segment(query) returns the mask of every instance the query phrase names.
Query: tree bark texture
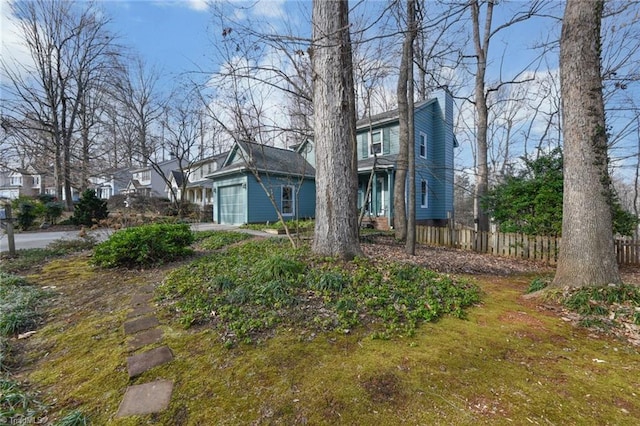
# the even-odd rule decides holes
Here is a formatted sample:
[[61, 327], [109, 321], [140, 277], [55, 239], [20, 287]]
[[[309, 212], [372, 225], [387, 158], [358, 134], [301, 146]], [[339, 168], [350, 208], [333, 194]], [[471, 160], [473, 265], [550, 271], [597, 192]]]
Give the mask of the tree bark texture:
[[404, 241], [407, 236], [407, 221], [406, 190], [408, 167], [409, 134], [408, 121], [408, 74], [409, 62], [413, 58], [409, 56], [411, 52], [410, 38], [406, 35], [403, 44], [402, 52], [397, 85], [397, 95], [399, 126], [399, 148], [396, 163], [396, 171], [394, 185], [393, 210], [393, 223], [396, 239]]
[[405, 46], [402, 46], [408, 50], [402, 53], [407, 55], [408, 62], [406, 71], [407, 89], [406, 95], [407, 107], [407, 135], [409, 143], [407, 147], [408, 180], [409, 184], [407, 207], [406, 236], [405, 252], [410, 255], [415, 255], [416, 237], [416, 182], [415, 145], [414, 106], [414, 82], [413, 63], [414, 51], [413, 44], [416, 37], [416, 30], [415, 13], [416, 5], [415, 0], [407, 0], [407, 31], [405, 35]]
[[560, 71], [564, 149], [564, 188], [562, 238], [554, 285], [574, 287], [599, 286], [620, 282], [620, 278], [614, 248], [611, 207], [611, 183], [608, 172], [607, 143], [600, 60], [601, 52], [600, 26], [604, 1], [567, 0], [560, 42]]
[[317, 0], [313, 1], [313, 33], [312, 60], [314, 97], [313, 95], [316, 153], [316, 219], [313, 251], [318, 254], [348, 259], [362, 254], [358, 237], [356, 144], [355, 123], [355, 102], [349, 22], [348, 17], [349, 6], [347, 0], [324, 1]]
[[480, 34], [479, 9], [480, 7], [477, 0], [473, 0], [470, 5], [471, 9], [473, 29], [473, 35], [477, 64], [475, 79], [475, 104], [477, 124], [476, 129], [476, 143], [477, 147], [476, 162], [477, 171], [474, 203], [476, 212], [477, 231], [484, 232], [489, 232], [489, 217], [480, 204], [481, 200], [487, 195], [489, 186], [488, 154], [487, 132], [488, 124], [488, 110], [485, 86], [485, 77], [487, 62], [487, 57], [491, 33], [492, 15], [494, 4], [493, 0], [488, 0], [483, 35]]

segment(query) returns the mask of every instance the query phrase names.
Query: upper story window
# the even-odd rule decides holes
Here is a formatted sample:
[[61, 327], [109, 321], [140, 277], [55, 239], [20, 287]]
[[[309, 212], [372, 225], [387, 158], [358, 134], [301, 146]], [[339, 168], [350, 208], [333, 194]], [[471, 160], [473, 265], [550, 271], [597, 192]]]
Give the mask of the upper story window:
[[145, 170], [140, 173], [141, 178], [140, 181], [150, 181], [151, 179], [151, 171], [149, 170]]
[[419, 155], [422, 159], [427, 157], [427, 136], [424, 132], [420, 132], [419, 139]]
[[39, 187], [41, 182], [41, 180], [40, 176], [33, 176], [33, 187]]
[[382, 153], [382, 132], [380, 131], [376, 131], [371, 133], [370, 138], [370, 154], [378, 154]]
[[23, 179], [21, 175], [17, 176], [11, 176], [10, 181], [10, 185], [15, 186], [22, 186], [23, 182]]

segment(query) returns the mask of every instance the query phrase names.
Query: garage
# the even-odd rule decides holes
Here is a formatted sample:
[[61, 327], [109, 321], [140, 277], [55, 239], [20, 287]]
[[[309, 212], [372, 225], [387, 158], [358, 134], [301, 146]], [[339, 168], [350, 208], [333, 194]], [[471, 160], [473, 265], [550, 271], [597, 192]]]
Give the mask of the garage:
[[231, 185], [229, 186], [218, 187], [218, 191], [219, 221], [221, 224], [236, 225], [244, 224], [246, 222], [245, 213], [246, 210], [245, 205], [246, 199], [245, 201], [246, 192], [241, 185]]

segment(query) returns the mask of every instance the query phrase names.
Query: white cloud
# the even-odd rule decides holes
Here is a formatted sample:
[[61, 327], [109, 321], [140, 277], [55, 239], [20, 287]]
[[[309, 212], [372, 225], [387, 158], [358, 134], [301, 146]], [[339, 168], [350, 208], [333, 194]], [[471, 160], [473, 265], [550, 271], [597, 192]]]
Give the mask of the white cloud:
[[209, 10], [209, 0], [154, 0], [153, 3], [158, 6], [163, 7], [185, 7], [194, 11], [199, 12], [205, 12]]
[[187, 0], [188, 6], [190, 9], [201, 12], [207, 11], [209, 9], [209, 5], [207, 1], [205, 0]]
[[[13, 69], [20, 71], [26, 67], [29, 68], [33, 62], [28, 49], [24, 44], [23, 38], [21, 35], [20, 22], [12, 13], [12, 2], [0, 0], [0, 57]], [[12, 66], [14, 64], [19, 66]]]

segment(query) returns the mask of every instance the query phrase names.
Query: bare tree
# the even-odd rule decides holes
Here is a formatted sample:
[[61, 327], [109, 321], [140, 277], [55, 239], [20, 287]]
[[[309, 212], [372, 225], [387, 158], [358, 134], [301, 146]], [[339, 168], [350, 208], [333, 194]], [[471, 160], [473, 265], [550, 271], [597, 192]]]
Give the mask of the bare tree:
[[347, 0], [331, 1], [313, 0], [313, 31], [312, 58], [313, 80], [314, 130], [317, 156], [316, 167], [316, 221], [313, 248], [314, 253], [349, 259], [362, 254], [358, 239], [357, 208], [357, 185], [355, 111], [355, 103], [352, 56], [349, 26], [349, 6]]
[[32, 60], [31, 64], [8, 63], [3, 57], [2, 68], [8, 79], [7, 85], [9, 110], [17, 122], [30, 126], [21, 130], [46, 133], [46, 137], [34, 139], [45, 141], [47, 150], [53, 153], [54, 177], [58, 197], [66, 199], [67, 208], [72, 209], [72, 193], [73, 143], [77, 135], [79, 115], [83, 100], [95, 82], [111, 64], [113, 57], [117, 54], [112, 37], [107, 30], [108, 19], [90, 4], [79, 5], [69, 1], [55, 1], [36, 0], [12, 3], [12, 10], [19, 20], [20, 29]]
[[[399, 149], [394, 187], [394, 224], [396, 239], [406, 240], [406, 249], [409, 254], [415, 253], [415, 171], [413, 113], [414, 96], [413, 89], [413, 60], [414, 52], [413, 45], [416, 34], [415, 12], [416, 4], [414, 0], [408, 0], [406, 4], [406, 29], [404, 37], [397, 89], [399, 124]], [[407, 176], [409, 180], [409, 192], [406, 205], [405, 199]]]
[[124, 73], [121, 80], [115, 85], [114, 95], [121, 106], [119, 120], [133, 135], [127, 136], [133, 138], [133, 151], [138, 154], [138, 162], [144, 166], [148, 164], [149, 160], [157, 155], [160, 147], [156, 145], [157, 139], [152, 132], [157, 129], [161, 119], [165, 103], [158, 92], [158, 71], [154, 68], [148, 66], [141, 58], [132, 58], [131, 66], [123, 67]]
[[564, 148], [564, 184], [562, 242], [553, 285], [574, 287], [601, 286], [621, 283], [614, 249], [611, 211], [612, 191], [608, 168], [607, 141], [604, 104], [602, 90], [600, 32], [604, 1], [585, 2], [580, 0], [567, 0], [560, 43], [560, 70], [562, 101]]
[[475, 59], [475, 78], [474, 101], [477, 122], [476, 127], [476, 166], [477, 170], [475, 199], [476, 205], [478, 230], [482, 232], [489, 230], [489, 218], [487, 214], [480, 206], [480, 200], [487, 194], [489, 186], [488, 145], [487, 131], [489, 110], [488, 101], [488, 95], [492, 90], [497, 90], [500, 86], [518, 81], [517, 77], [510, 82], [500, 82], [496, 85], [487, 89], [486, 78], [490, 43], [493, 37], [501, 31], [538, 14], [544, 8], [544, 1], [536, 0], [527, 4], [523, 10], [519, 11], [509, 19], [493, 29], [493, 15], [495, 0], [487, 0], [484, 12], [484, 22], [481, 22], [481, 8], [484, 3], [477, 0], [471, 0], [469, 4], [473, 34], [473, 40]]

